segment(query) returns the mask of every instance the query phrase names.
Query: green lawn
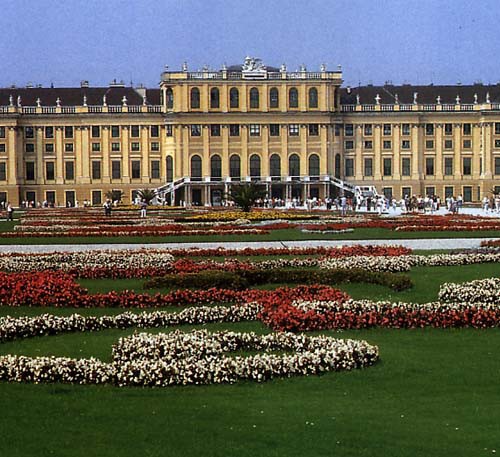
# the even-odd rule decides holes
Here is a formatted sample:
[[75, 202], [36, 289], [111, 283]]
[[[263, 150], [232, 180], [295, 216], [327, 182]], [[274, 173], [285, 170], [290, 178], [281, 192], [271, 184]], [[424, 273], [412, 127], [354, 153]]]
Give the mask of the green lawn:
[[[246, 382], [228, 385], [176, 387], [161, 389], [139, 388], [118, 388], [111, 386], [38, 385], [0, 383], [0, 431], [0, 456], [19, 457], [69, 456], [73, 457], [102, 456], [277, 456], [364, 456], [368, 457], [461, 456], [491, 455], [493, 449], [500, 451], [500, 400], [498, 385], [500, 377], [500, 334], [499, 330], [452, 329], [427, 329], [414, 330], [374, 329], [329, 334], [341, 337], [363, 338], [380, 347], [381, 361], [366, 370], [275, 380], [261, 384]], [[500, 264], [487, 264], [461, 267], [421, 267], [410, 272], [416, 286], [410, 291], [396, 293], [382, 287], [355, 284], [339, 285], [357, 298], [364, 297], [424, 301], [435, 299], [440, 284], [447, 281], [461, 281], [500, 275]], [[56, 355], [110, 359], [111, 346], [121, 336], [131, 334], [134, 329], [34, 338], [1, 344], [0, 354]], [[142, 280], [80, 281], [93, 291], [132, 289], [142, 291]], [[209, 330], [229, 329], [237, 331], [269, 331], [261, 323], [206, 325]], [[47, 310], [19, 308], [11, 309], [2, 308], [1, 314], [38, 314]], [[86, 314], [109, 314], [120, 310], [76, 310]], [[67, 315], [75, 310], [58, 309], [47, 311]]]
[[393, 240], [406, 239], [483, 238], [500, 238], [500, 231], [450, 231], [428, 232], [405, 232], [379, 228], [356, 228], [353, 232], [338, 234], [323, 234], [303, 233], [296, 229], [273, 230], [269, 234], [261, 235], [250, 235], [246, 234], [236, 235], [209, 235], [152, 237], [148, 236], [140, 237], [32, 237], [0, 238], [0, 244], [22, 244], [26, 245], [37, 244], [117, 244], [130, 243], [134, 244], [141, 243], [186, 243], [235, 241], [240, 242], [265, 241], [327, 240], [352, 240], [375, 239]]

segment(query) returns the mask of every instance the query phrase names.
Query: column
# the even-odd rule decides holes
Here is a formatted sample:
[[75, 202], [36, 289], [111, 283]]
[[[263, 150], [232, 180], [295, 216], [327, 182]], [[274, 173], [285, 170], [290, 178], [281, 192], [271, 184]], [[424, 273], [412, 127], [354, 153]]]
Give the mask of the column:
[[[483, 124], [484, 133], [483, 140], [482, 148], [483, 166], [483, 173], [485, 179], [492, 179], [493, 174], [492, 173], [492, 129], [493, 123], [489, 122]], [[478, 176], [479, 172], [479, 158], [477, 154], [474, 154], [473, 162], [473, 172], [474, 176]]]
[[80, 175], [78, 173], [78, 162], [81, 161], [81, 183], [86, 184], [90, 183], [90, 147], [89, 140], [90, 130], [88, 126], [83, 126], [81, 129], [81, 141], [82, 139], [80, 157], [76, 159], [77, 175], [77, 180]]
[[77, 181], [81, 181], [82, 175], [82, 167], [83, 155], [85, 154], [83, 150], [82, 137], [84, 136], [83, 127], [77, 127], [75, 133], [75, 157], [76, 161], [75, 168], [75, 178]]
[[[411, 172], [412, 180], [416, 181], [420, 181], [420, 167], [419, 165], [420, 161], [420, 157], [423, 156], [423, 145], [421, 141], [421, 135], [419, 135], [419, 125], [413, 123], [411, 133], [412, 141], [412, 155]], [[420, 190], [416, 191], [414, 188], [412, 193], [420, 193]]]
[[203, 178], [210, 177], [211, 173], [210, 166], [210, 154], [209, 137], [208, 125], [202, 125], [202, 140], [203, 144], [202, 159], [202, 174]]
[[270, 171], [269, 168], [269, 129], [267, 124], [261, 126], [262, 150], [261, 155], [261, 174], [262, 180], [269, 176]]
[[[227, 125], [222, 125], [221, 128], [222, 142], [221, 165], [221, 171], [222, 179], [225, 180], [229, 175], [229, 129]], [[224, 191], [227, 193], [227, 190]]]
[[[182, 157], [182, 161], [176, 165], [176, 169], [179, 171], [178, 175], [182, 177], [186, 177], [190, 176], [190, 170], [189, 163], [190, 165], [189, 146], [189, 130], [188, 126], [182, 126], [182, 152], [180, 156]], [[188, 189], [186, 189], [186, 200], [188, 193]]]
[[309, 175], [308, 164], [308, 150], [307, 146], [308, 134], [307, 127], [305, 124], [301, 124], [299, 128], [300, 136], [300, 172], [301, 176], [305, 176]]
[[247, 125], [242, 125], [240, 130], [241, 150], [241, 179], [244, 181], [249, 174], [248, 169], [248, 140], [249, 130]]
[[7, 181], [8, 185], [18, 185], [17, 178], [18, 175], [17, 170], [17, 157], [20, 157], [22, 161], [23, 150], [18, 148], [17, 136], [23, 135], [21, 130], [16, 131], [15, 127], [8, 127], [7, 156], [8, 161], [7, 168], [8, 166], [7, 175]]

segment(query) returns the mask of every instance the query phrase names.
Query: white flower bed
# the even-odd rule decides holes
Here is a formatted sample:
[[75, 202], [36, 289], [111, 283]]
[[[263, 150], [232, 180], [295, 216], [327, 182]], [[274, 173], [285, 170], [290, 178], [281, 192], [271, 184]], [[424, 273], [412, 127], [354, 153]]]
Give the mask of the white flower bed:
[[173, 256], [165, 250], [93, 250], [95, 251], [54, 253], [42, 254], [4, 254], [0, 255], [0, 270], [8, 272], [18, 272], [51, 270], [55, 269], [63, 271], [67, 271], [76, 269], [107, 268], [133, 269], [148, 268], [169, 268], [174, 260]]
[[[63, 382], [83, 384], [113, 383], [121, 386], [134, 385], [165, 386], [173, 384], [199, 384], [233, 382], [239, 379], [262, 381], [277, 376], [285, 376], [314, 374], [326, 371], [357, 368], [370, 365], [378, 359], [378, 348], [363, 341], [341, 340], [325, 337], [310, 337], [279, 333], [261, 337], [254, 334], [240, 334], [229, 332], [210, 334], [204, 330], [187, 333], [176, 331], [170, 334], [150, 335], [144, 333], [121, 339], [113, 350], [113, 363], [107, 364], [95, 359], [75, 359], [60, 357], [40, 357], [34, 358], [12, 355], [0, 356], [0, 380], [21, 382]], [[235, 322], [243, 320], [256, 320], [261, 305], [250, 303], [244, 306], [190, 308], [178, 313], [157, 312], [135, 314], [126, 312], [115, 316], [87, 317], [76, 314], [66, 317], [47, 315], [17, 318], [7, 317], [0, 319], [0, 342], [17, 338], [77, 331], [92, 331], [110, 328], [148, 327], [164, 327], [183, 324], [199, 324], [213, 322]], [[266, 351], [294, 351], [293, 355], [265, 353], [247, 357], [230, 357], [223, 354], [240, 349]]]
[[439, 300], [443, 302], [451, 302], [459, 300], [463, 300], [472, 303], [485, 303], [494, 304], [500, 307], [500, 278], [487, 278], [489, 279], [477, 280], [460, 284], [454, 283], [446, 283], [441, 286], [439, 292]]
[[417, 255], [387, 256], [355, 256], [340, 258], [335, 258], [325, 259], [318, 262], [319, 268], [330, 269], [336, 269], [341, 268], [345, 269], [358, 268], [374, 271], [399, 272], [409, 271], [412, 267], [419, 266], [444, 266], [467, 265], [481, 263], [495, 263], [500, 262], [500, 253], [479, 253], [467, 254], [440, 254], [427, 256]]
[[[113, 349], [113, 363], [115, 367], [118, 385], [166, 386], [176, 384], [194, 384], [231, 383], [241, 379], [248, 379], [260, 382], [278, 376], [307, 375], [329, 371], [348, 370], [359, 368], [373, 364], [378, 358], [378, 348], [363, 341], [347, 340], [338, 340], [327, 336], [311, 337], [289, 333], [275, 333], [263, 336], [250, 333], [221, 332], [209, 334], [206, 330], [183, 333], [178, 331], [168, 334], [153, 335], [144, 333], [121, 339]], [[224, 354], [239, 350], [253, 350], [265, 352], [252, 356], [229, 356]], [[292, 354], [273, 354], [268, 351], [292, 351]]]

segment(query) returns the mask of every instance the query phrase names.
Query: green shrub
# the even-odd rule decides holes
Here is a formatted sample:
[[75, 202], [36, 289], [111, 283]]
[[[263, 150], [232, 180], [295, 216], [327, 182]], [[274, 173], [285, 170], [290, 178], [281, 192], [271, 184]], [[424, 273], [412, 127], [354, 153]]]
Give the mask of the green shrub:
[[329, 285], [345, 283], [369, 283], [382, 285], [397, 291], [402, 291], [410, 288], [414, 285], [408, 276], [394, 273], [373, 272], [360, 269], [339, 269], [323, 270], [301, 269], [285, 269], [263, 270], [245, 270], [237, 272], [216, 271], [212, 270], [195, 273], [177, 274], [171, 274], [150, 280], [144, 284], [144, 288], [160, 288], [167, 287], [190, 288], [208, 288], [213, 287], [238, 290], [254, 286], [268, 284], [325, 284]]

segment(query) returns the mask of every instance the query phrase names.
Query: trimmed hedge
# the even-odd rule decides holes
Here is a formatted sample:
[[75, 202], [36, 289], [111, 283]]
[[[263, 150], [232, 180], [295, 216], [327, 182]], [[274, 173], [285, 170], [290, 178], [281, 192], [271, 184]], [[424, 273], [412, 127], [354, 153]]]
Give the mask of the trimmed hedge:
[[397, 291], [410, 289], [413, 285], [411, 279], [405, 275], [382, 272], [373, 272], [360, 269], [338, 269], [322, 270], [300, 269], [284, 269], [264, 270], [257, 269], [253, 270], [245, 270], [234, 272], [219, 271], [215, 270], [181, 274], [170, 274], [147, 281], [144, 285], [145, 289], [156, 288], [208, 288], [212, 287], [239, 290], [259, 285], [268, 284], [328, 284], [326, 285], [345, 283], [369, 283], [382, 285]]

